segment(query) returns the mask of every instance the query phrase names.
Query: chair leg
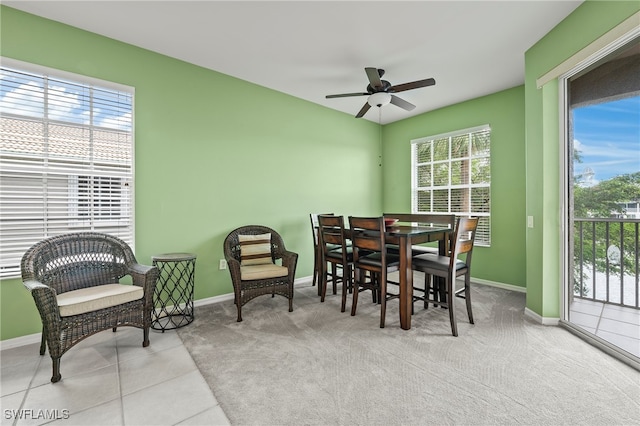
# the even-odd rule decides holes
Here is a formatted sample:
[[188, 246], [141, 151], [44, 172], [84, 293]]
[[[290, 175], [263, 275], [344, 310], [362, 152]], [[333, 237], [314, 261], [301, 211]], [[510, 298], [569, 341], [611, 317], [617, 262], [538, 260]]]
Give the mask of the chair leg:
[[61, 380], [60, 367], [60, 357], [56, 358], [52, 357], [52, 362], [53, 372], [51, 380], [51, 382], [55, 383]]
[[341, 312], [345, 312], [346, 308], [347, 291], [352, 288], [352, 275], [351, 268], [348, 264], [343, 270], [343, 275], [342, 280], [343, 284], [342, 289]]
[[424, 305], [424, 309], [428, 309], [430, 293], [431, 293], [431, 275], [425, 273], [425, 284], [424, 301], [423, 299]]
[[315, 286], [317, 281], [319, 281], [319, 254], [318, 246], [314, 247], [314, 258], [313, 273], [313, 277], [312, 286]]
[[318, 290], [321, 297], [321, 302], [325, 301], [327, 287], [328, 285], [328, 269], [326, 265], [327, 264], [322, 264], [320, 268], [321, 268], [319, 278], [319, 288]]
[[43, 329], [41, 339], [40, 351], [40, 355], [44, 355], [45, 354], [46, 346], [46, 342], [45, 331], [43, 327]]
[[447, 292], [447, 288], [446, 286], [445, 279], [441, 278], [433, 278], [438, 280], [437, 284], [439, 289], [438, 293], [439, 301], [445, 304], [445, 306], [441, 306], [446, 309], [446, 305], [448, 302], [448, 298], [449, 296]]
[[293, 299], [292, 295], [289, 299], [289, 312], [292, 312], [293, 310]]
[[448, 307], [451, 325], [452, 335], [456, 337], [458, 336], [456, 320], [455, 315], [455, 309], [454, 302], [455, 296], [453, 291], [453, 287], [455, 280], [455, 276], [448, 278], [446, 283], [447, 289], [447, 297]]
[[387, 278], [385, 272], [380, 273], [380, 284], [379, 282], [380, 293], [379, 298], [381, 306], [380, 328], [385, 328], [386, 306], [386, 290], [387, 284], [386, 280]]
[[377, 284], [378, 277], [375, 273], [370, 271], [370, 277], [372, 288], [371, 293], [372, 291], [372, 303], [379, 303], [378, 290], [378, 282]]
[[148, 347], [150, 342], [149, 341], [149, 327], [145, 327], [143, 330], [143, 347]]
[[[318, 286], [317, 293], [318, 291], [318, 296], [322, 296], [322, 282], [325, 278], [326, 269], [326, 264], [322, 260], [322, 255], [319, 248], [316, 254], [315, 262], [317, 262], [317, 282]], [[316, 270], [316, 268], [313, 269]]]
[[472, 309], [471, 302], [470, 279], [470, 275], [468, 273], [465, 277], [465, 298], [467, 310], [469, 321], [472, 324], [474, 324]]
[[359, 269], [355, 268], [354, 274], [353, 293], [353, 299], [351, 311], [351, 316], [355, 316], [356, 312], [358, 295], [359, 294], [359, 290], [360, 276], [361, 272]]
[[237, 322], [242, 322], [241, 309], [241, 305], [240, 303], [236, 303], [237, 309]]
[[336, 295], [337, 293], [337, 265], [336, 263], [332, 263], [332, 278], [333, 294]]

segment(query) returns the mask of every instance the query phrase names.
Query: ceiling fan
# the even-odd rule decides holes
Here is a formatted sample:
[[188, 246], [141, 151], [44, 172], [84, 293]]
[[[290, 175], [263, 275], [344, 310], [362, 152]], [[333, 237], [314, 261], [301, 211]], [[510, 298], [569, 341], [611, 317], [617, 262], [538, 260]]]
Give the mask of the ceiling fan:
[[378, 69], [371, 67], [366, 67], [365, 71], [369, 81], [367, 88], [367, 92], [347, 93], [343, 94], [327, 95], [326, 99], [343, 97], [364, 96], [369, 96], [367, 101], [355, 117], [360, 118], [373, 106], [381, 107], [390, 103], [409, 111], [415, 109], [414, 105], [394, 95], [394, 93], [435, 85], [435, 80], [432, 78], [396, 85], [392, 85], [387, 81], [381, 79], [385, 72], [383, 69]]

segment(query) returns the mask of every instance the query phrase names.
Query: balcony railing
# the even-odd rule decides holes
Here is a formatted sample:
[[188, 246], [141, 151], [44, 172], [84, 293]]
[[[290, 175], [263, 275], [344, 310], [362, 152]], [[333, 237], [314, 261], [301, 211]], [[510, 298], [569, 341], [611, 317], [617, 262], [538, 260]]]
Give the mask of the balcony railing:
[[640, 309], [640, 298], [639, 237], [640, 219], [604, 218], [574, 218], [574, 239], [573, 255], [574, 297]]

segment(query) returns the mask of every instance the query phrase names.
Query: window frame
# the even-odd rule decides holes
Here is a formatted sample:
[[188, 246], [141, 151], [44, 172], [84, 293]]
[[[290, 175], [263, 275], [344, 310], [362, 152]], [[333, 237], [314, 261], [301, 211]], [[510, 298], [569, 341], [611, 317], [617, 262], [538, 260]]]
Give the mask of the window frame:
[[[71, 232], [104, 232], [121, 238], [135, 250], [135, 119], [135, 88], [120, 84], [0, 56], [2, 70], [26, 74], [24, 82], [17, 81], [21, 86], [11, 87], [8, 83], [1, 94], [0, 102], [7, 102], [0, 111], [2, 118], [0, 136], [0, 202], [5, 205], [0, 218], [0, 232], [3, 242], [0, 252], [0, 279], [18, 278], [20, 274], [20, 257], [31, 245], [45, 238]], [[29, 98], [17, 99], [16, 105], [25, 108], [24, 113], [17, 108], [7, 111], [14, 99], [3, 97], [9, 93], [15, 94], [31, 81], [35, 82], [35, 91]], [[70, 101], [68, 110], [55, 117], [64, 107], [56, 109], [56, 94], [78, 99]], [[30, 136], [36, 144], [32, 151], [19, 145]], [[5, 119], [25, 123], [26, 129], [11, 128]], [[29, 201], [40, 198], [41, 205], [31, 207]], [[68, 128], [70, 133], [50, 134], [51, 129], [61, 132]], [[49, 199], [56, 198], [58, 204], [52, 205]], [[33, 106], [36, 111], [35, 115], [27, 110]], [[56, 151], [52, 148], [55, 144], [63, 149]], [[113, 119], [118, 119], [118, 124], [109, 123]], [[27, 190], [20, 190], [20, 181]], [[80, 155], [80, 145], [85, 148]]]
[[[411, 213], [440, 213], [453, 214], [457, 216], [478, 216], [484, 224], [479, 226], [476, 236], [475, 245], [487, 247], [491, 247], [491, 128], [489, 124], [428, 136], [411, 140]], [[418, 149], [422, 144], [433, 144], [447, 139], [448, 151], [446, 158], [435, 158], [434, 149], [431, 149], [431, 161], [418, 161]], [[452, 184], [452, 163], [468, 161], [470, 172], [466, 178], [467, 183]], [[473, 136], [488, 132], [488, 144], [485, 155], [474, 155], [471, 148]], [[474, 182], [472, 168], [473, 160], [480, 160], [485, 161], [488, 172], [488, 181]], [[468, 137], [468, 146], [466, 155], [452, 157], [452, 143], [455, 138]], [[485, 211], [473, 208], [473, 192], [480, 193], [477, 191], [486, 189], [488, 199]], [[433, 191], [444, 191], [447, 190], [446, 209], [442, 208], [434, 209], [435, 200], [433, 196]], [[452, 204], [451, 192], [460, 190], [464, 194], [469, 208], [464, 209], [458, 204]], [[419, 185], [420, 179], [420, 167], [431, 165], [430, 185]], [[434, 170], [437, 165], [447, 166], [446, 177], [446, 184], [437, 184]], [[421, 210], [419, 192], [431, 191], [429, 204], [430, 211]]]

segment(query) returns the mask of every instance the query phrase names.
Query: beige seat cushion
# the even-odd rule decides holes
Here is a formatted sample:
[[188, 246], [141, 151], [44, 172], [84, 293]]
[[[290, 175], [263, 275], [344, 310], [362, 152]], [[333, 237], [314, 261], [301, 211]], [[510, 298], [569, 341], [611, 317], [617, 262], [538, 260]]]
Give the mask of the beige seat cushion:
[[253, 280], [273, 278], [286, 276], [288, 275], [288, 271], [287, 267], [286, 267], [270, 263], [266, 264], [243, 266], [240, 267], [241, 273], [241, 280]]
[[144, 294], [143, 288], [138, 286], [118, 284], [107, 284], [98, 286], [75, 290], [63, 293], [57, 296], [57, 301], [59, 308], [61, 317], [77, 315], [110, 307], [136, 300], [141, 299]]

